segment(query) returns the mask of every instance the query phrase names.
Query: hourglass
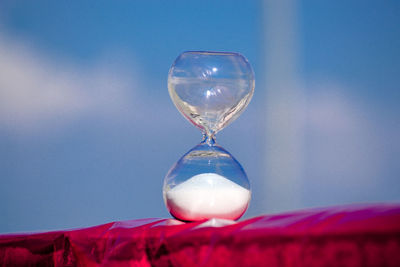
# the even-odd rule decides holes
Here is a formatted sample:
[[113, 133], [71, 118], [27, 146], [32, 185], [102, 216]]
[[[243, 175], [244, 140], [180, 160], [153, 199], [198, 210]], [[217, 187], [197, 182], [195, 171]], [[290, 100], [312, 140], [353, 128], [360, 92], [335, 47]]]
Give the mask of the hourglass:
[[250, 184], [245, 172], [237, 160], [227, 151], [216, 143], [215, 135], [239, 116], [245, 109], [252, 97], [255, 84], [253, 71], [247, 59], [239, 53], [223, 52], [188, 51], [181, 54], [175, 61], [170, 69], [168, 77], [168, 88], [171, 99], [183, 116], [203, 132], [203, 141], [188, 152], [171, 167], [164, 180], [163, 191], [164, 200], [168, 210], [175, 218], [185, 221], [197, 221], [205, 219], [216, 218], [235, 220], [241, 217], [247, 209], [251, 196]]

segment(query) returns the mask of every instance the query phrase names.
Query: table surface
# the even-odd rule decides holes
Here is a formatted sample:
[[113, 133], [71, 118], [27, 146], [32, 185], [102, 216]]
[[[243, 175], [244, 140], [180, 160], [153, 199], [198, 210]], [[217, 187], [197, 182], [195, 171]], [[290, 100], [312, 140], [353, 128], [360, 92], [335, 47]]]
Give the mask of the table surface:
[[308, 266], [400, 266], [400, 204], [381, 204], [377, 205], [357, 205], [321, 208], [261, 216], [237, 222], [215, 219], [199, 222], [185, 223], [172, 219], [144, 219], [109, 223], [93, 227], [81, 229], [40, 233], [14, 234], [0, 235], [0, 266]]

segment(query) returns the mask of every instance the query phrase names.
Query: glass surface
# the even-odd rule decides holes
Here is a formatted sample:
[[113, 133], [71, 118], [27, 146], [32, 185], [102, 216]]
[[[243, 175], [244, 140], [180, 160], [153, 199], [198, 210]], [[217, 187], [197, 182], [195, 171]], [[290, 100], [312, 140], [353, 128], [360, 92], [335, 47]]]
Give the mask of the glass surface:
[[173, 102], [182, 115], [203, 132], [203, 139], [200, 144], [196, 146], [184, 155], [169, 171], [164, 180], [163, 194], [165, 203], [172, 216], [185, 221], [194, 221], [212, 218], [237, 219], [243, 215], [247, 208], [251, 197], [250, 185], [245, 172], [237, 160], [227, 151], [215, 143], [215, 134], [237, 118], [247, 106], [254, 92], [254, 73], [246, 58], [237, 53], [217, 52], [189, 51], [182, 54], [176, 59], [169, 72], [168, 81], [169, 93]]
[[248, 104], [254, 92], [254, 74], [250, 65], [246, 59], [241, 55], [237, 53], [197, 52], [185, 52], [177, 58], [170, 70], [168, 78], [168, 87], [171, 98], [175, 105], [182, 114], [186, 118], [196, 126], [210, 136], [218, 132], [239, 116]]

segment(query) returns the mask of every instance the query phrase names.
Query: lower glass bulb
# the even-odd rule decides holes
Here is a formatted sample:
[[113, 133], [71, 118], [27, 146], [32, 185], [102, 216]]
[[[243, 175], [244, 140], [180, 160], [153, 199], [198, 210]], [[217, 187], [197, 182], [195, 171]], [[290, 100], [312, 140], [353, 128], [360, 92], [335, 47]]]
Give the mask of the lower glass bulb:
[[241, 217], [247, 209], [251, 196], [250, 184], [243, 169], [237, 160], [227, 151], [215, 143], [214, 139], [209, 139], [205, 137], [203, 141], [188, 152], [171, 168], [164, 179], [163, 194], [165, 203], [170, 213], [176, 218], [185, 221], [196, 221], [213, 218], [217, 218], [235, 220]]

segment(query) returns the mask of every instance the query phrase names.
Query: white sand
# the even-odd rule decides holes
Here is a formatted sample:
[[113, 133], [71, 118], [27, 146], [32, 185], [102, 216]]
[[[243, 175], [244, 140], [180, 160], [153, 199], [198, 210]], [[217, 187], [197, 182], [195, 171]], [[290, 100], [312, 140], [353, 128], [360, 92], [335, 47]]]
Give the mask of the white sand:
[[182, 220], [193, 221], [212, 218], [218, 218], [234, 220], [239, 218], [243, 214], [247, 208], [250, 200], [251, 194], [249, 190], [237, 184], [222, 176], [215, 173], [205, 173], [196, 175], [165, 193], [165, 198], [167, 206], [173, 216]]

